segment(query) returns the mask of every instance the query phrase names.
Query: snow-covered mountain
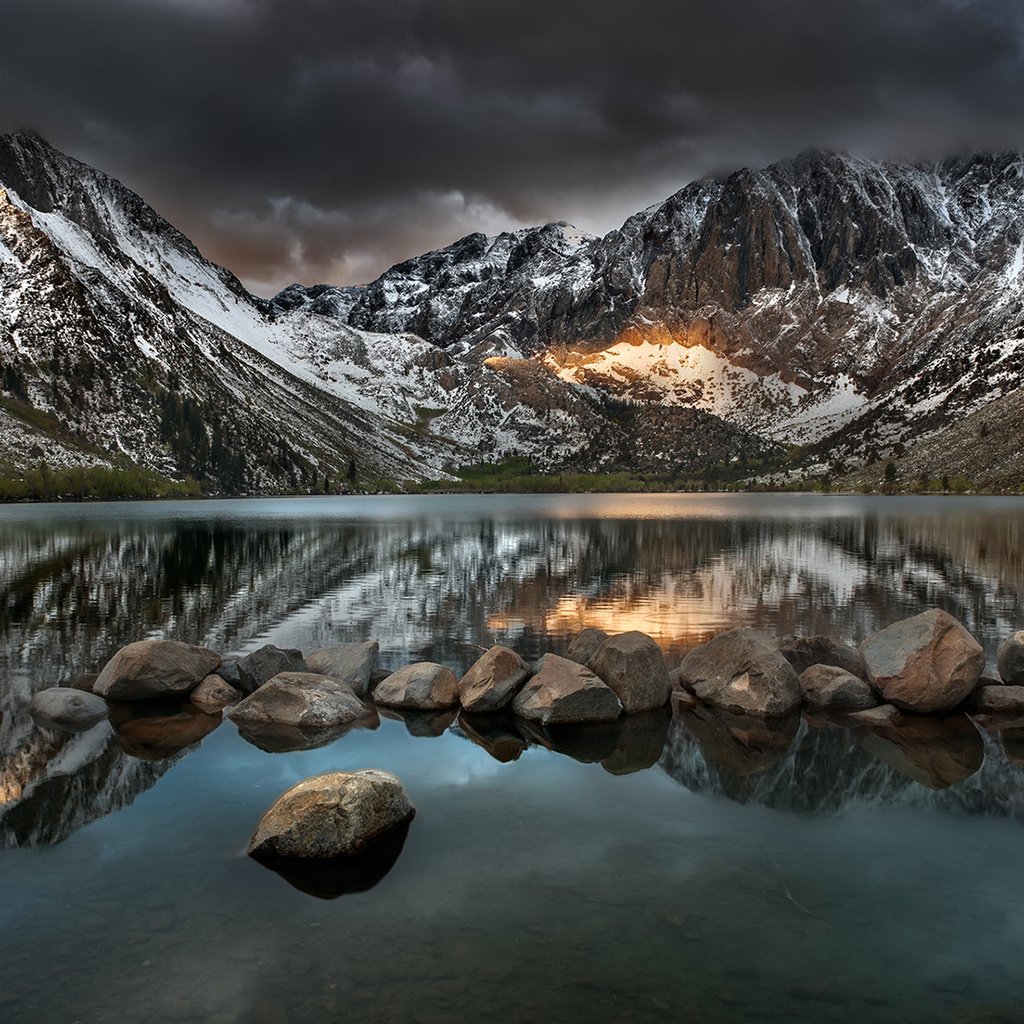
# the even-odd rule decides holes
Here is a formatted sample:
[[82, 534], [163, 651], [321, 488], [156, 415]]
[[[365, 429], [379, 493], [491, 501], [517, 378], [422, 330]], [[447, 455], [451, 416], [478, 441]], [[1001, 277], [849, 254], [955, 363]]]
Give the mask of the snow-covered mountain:
[[[0, 405], [0, 460], [97, 460], [111, 451], [172, 475], [191, 471], [229, 489], [295, 487], [352, 466], [365, 480], [434, 477], [461, 463], [527, 455], [544, 469], [633, 469], [687, 472], [804, 445], [810, 462], [846, 470], [916, 452], [915, 468], [932, 437], [953, 430], [947, 449], [961, 452], [983, 444], [971, 423], [1024, 384], [1024, 164], [1017, 155], [980, 155], [918, 166], [879, 163], [813, 151], [764, 169], [696, 182], [599, 239], [561, 223], [488, 238], [478, 234], [398, 265], [364, 288], [293, 285], [270, 301], [251, 297], [230, 273], [205, 261], [188, 241], [119, 183], [56, 152], [33, 135], [0, 138], [0, 382], [9, 398]], [[1001, 483], [1020, 483], [1024, 460], [1001, 460], [991, 474]], [[56, 421], [25, 417], [18, 398]]]

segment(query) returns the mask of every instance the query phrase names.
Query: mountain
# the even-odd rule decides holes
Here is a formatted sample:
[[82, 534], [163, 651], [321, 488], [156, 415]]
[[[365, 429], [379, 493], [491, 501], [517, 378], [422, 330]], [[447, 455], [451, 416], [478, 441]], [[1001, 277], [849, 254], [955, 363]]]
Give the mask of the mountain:
[[[297, 489], [352, 476], [358, 487], [441, 476], [462, 464], [524, 456], [546, 471], [622, 470], [706, 476], [752, 463], [878, 483], [887, 461], [896, 461], [898, 479], [944, 474], [943, 453], [954, 452], [974, 482], [1017, 487], [1024, 481], [1018, 409], [1024, 336], [1024, 164], [1019, 156], [982, 154], [925, 165], [881, 163], [811, 151], [763, 169], [695, 182], [599, 239], [561, 223], [488, 237], [478, 234], [395, 266], [366, 287], [291, 286], [271, 300], [256, 299], [123, 185], [55, 151], [35, 135], [0, 137], [0, 458], [18, 468], [39, 460], [77, 464], [121, 458], [174, 477], [193, 474], [213, 490]], [[982, 419], [1004, 439], [998, 459], [974, 460]]]

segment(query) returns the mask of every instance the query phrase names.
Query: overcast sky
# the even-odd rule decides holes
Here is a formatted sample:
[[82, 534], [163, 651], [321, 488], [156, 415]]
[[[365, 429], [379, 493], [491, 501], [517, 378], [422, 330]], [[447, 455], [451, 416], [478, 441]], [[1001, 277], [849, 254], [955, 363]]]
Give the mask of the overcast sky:
[[0, 131], [34, 128], [56, 146], [120, 178], [256, 291], [268, 295], [289, 282], [361, 283], [393, 263], [477, 230], [489, 233], [558, 219], [601, 234], [700, 175], [762, 165], [811, 145], [891, 158], [938, 157], [970, 147], [1024, 149], [1024, 2], [1006, 0], [390, 0], [4, 0], [0, 5]]

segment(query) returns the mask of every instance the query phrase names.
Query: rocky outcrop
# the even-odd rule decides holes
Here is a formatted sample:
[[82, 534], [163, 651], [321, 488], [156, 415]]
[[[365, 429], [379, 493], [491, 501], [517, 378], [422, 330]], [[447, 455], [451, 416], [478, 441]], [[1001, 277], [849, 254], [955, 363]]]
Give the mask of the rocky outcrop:
[[35, 694], [29, 706], [30, 713], [36, 723], [46, 728], [55, 728], [76, 732], [88, 730], [108, 716], [108, 705], [102, 698], [72, 687], [53, 687]]
[[891, 625], [867, 638], [861, 645], [870, 682], [886, 701], [902, 708], [920, 713], [930, 713], [953, 709], [961, 703], [975, 687], [984, 668], [985, 658], [982, 648], [964, 627], [945, 611], [934, 609]]
[[390, 773], [373, 769], [351, 772], [331, 772], [306, 779], [292, 787], [277, 799], [260, 820], [249, 842], [247, 852], [257, 858], [307, 858], [324, 859], [356, 854], [412, 818], [415, 812], [401, 781]]
[[650, 637], [640, 631], [629, 631], [609, 637], [603, 641], [586, 664], [619, 698], [627, 714], [657, 709], [668, 703], [672, 687], [662, 651]]
[[586, 665], [604, 641], [608, 639], [608, 633], [599, 628], [590, 627], [577, 634], [569, 644], [566, 651], [565, 657], [569, 660]]
[[371, 677], [376, 664], [380, 646], [375, 640], [366, 642], [341, 644], [319, 649], [308, 655], [305, 660], [310, 671], [331, 677], [349, 685], [358, 696], [363, 697], [369, 693]]
[[1014, 685], [1024, 685], [1024, 631], [1016, 631], [1003, 641], [997, 652], [997, 666], [1000, 677], [1005, 684]]
[[862, 680], [868, 679], [863, 656], [858, 649], [839, 642], [827, 636], [821, 635], [787, 636], [779, 643], [779, 649], [798, 674], [815, 665], [823, 665], [837, 667]]
[[707, 703], [758, 715], [771, 716], [787, 715], [801, 705], [802, 695], [798, 678], [793, 668], [780, 651], [775, 640], [767, 634], [751, 629], [741, 628], [725, 632], [687, 654], [679, 670], [681, 684]]
[[459, 688], [458, 679], [450, 669], [435, 663], [423, 662], [402, 667], [382, 681], [373, 691], [373, 700], [380, 705], [411, 710], [430, 711], [449, 708], [459, 704]]
[[622, 705], [615, 693], [587, 668], [575, 662], [549, 653], [544, 655], [537, 663], [534, 674], [518, 693], [512, 704], [513, 712], [525, 719], [539, 722], [544, 725], [610, 721], [617, 719], [622, 711]]
[[124, 647], [104, 666], [93, 687], [93, 693], [110, 700], [131, 700], [187, 694], [220, 665], [221, 656], [207, 649], [172, 640], [142, 640]]
[[809, 667], [800, 674], [799, 681], [805, 703], [812, 708], [825, 711], [854, 711], [875, 707], [879, 702], [869, 683], [836, 665], [816, 664]]
[[530, 674], [530, 667], [516, 652], [505, 646], [498, 645], [491, 648], [472, 665], [459, 682], [458, 687], [461, 705], [467, 712], [476, 713], [500, 710], [508, 705]]
[[283, 672], [267, 681], [228, 712], [228, 717], [236, 722], [298, 727], [302, 729], [317, 730], [347, 724], [367, 715], [368, 710], [348, 685], [326, 676], [307, 672]]
[[239, 687], [245, 694], [250, 694], [269, 680], [280, 673], [302, 673], [310, 671], [300, 651], [295, 649], [281, 649], [273, 645], [265, 645], [238, 660], [237, 665], [239, 680]]
[[221, 711], [225, 708], [238, 703], [243, 697], [241, 691], [230, 685], [218, 674], [209, 674], [200, 683], [191, 693], [189, 698], [190, 702], [206, 713], [211, 714]]

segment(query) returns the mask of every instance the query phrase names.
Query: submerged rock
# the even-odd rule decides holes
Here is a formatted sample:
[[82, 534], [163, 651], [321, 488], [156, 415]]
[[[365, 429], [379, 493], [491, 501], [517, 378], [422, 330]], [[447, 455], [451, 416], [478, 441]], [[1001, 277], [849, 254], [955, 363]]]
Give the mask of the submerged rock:
[[508, 705], [530, 674], [530, 668], [522, 657], [508, 647], [497, 645], [492, 647], [474, 663], [458, 683], [460, 703], [465, 710], [471, 712], [485, 712], [499, 710]]
[[173, 696], [187, 694], [220, 665], [221, 657], [211, 650], [172, 640], [144, 640], [128, 645], [117, 652], [101, 671], [93, 687], [94, 693], [109, 700], [131, 700]]
[[615, 693], [585, 666], [553, 654], [545, 654], [537, 663], [535, 674], [527, 681], [512, 703], [512, 712], [525, 719], [538, 721], [545, 725], [553, 724], [610, 721], [618, 718], [622, 711], [622, 705]]
[[779, 648], [784, 657], [788, 660], [799, 675], [812, 666], [821, 665], [838, 667], [861, 680], [867, 680], [867, 671], [863, 656], [859, 650], [824, 635], [813, 635], [809, 636], [789, 636], [780, 641]]
[[666, 663], [660, 647], [647, 635], [638, 631], [629, 631], [609, 637], [599, 646], [587, 663], [588, 667], [618, 696], [627, 714], [660, 708], [669, 702], [672, 687]]
[[237, 664], [239, 679], [239, 687], [245, 694], [250, 694], [271, 679], [281, 673], [292, 672], [304, 673], [310, 671], [299, 649], [281, 649], [273, 645], [265, 645], [238, 660]]
[[260, 858], [332, 858], [357, 853], [413, 817], [415, 811], [400, 780], [390, 773], [373, 769], [351, 772], [330, 772], [303, 780], [282, 794], [264, 814], [250, 840], [247, 853]]
[[284, 672], [267, 681], [228, 712], [228, 717], [236, 722], [263, 723], [298, 727], [313, 730], [348, 724], [368, 714], [368, 709], [347, 684], [320, 674], [305, 672]]
[[43, 728], [55, 728], [73, 732], [80, 732], [90, 729], [108, 716], [108, 706], [105, 700], [91, 693], [71, 687], [54, 687], [35, 693], [28, 709], [34, 721]]
[[774, 639], [765, 633], [747, 628], [738, 628], [721, 634], [689, 653], [680, 667], [680, 683], [707, 703], [763, 716], [784, 716], [798, 708], [802, 700], [802, 693], [796, 672], [780, 651]]
[[458, 679], [450, 669], [436, 663], [424, 662], [405, 666], [390, 675], [373, 689], [373, 697], [376, 703], [384, 706], [425, 711], [438, 710], [453, 707], [459, 703]]
[[305, 658], [309, 670], [347, 683], [359, 697], [365, 696], [369, 693], [371, 678], [379, 652], [379, 645], [375, 640], [366, 642], [340, 644], [322, 648], [313, 652]]
[[893, 624], [867, 638], [861, 645], [870, 681], [887, 702], [914, 712], [929, 713], [953, 709], [963, 701], [977, 684], [985, 665], [985, 657], [981, 646], [961, 624], [945, 611], [934, 609]]
[[806, 705], [817, 710], [834, 711], [861, 710], [874, 707], [879, 703], [875, 693], [868, 683], [840, 667], [826, 664], [817, 664], [809, 667], [800, 675], [799, 680]]
[[1024, 631], [1018, 631], [1010, 635], [1000, 646], [997, 653], [997, 666], [1000, 677], [1005, 684], [1014, 685], [1024, 685]]
[[238, 703], [242, 698], [242, 692], [228, 683], [218, 674], [207, 675], [196, 688], [190, 693], [189, 701], [207, 713], [215, 713], [221, 711], [225, 708]]
[[568, 646], [565, 657], [569, 660], [586, 665], [604, 641], [608, 639], [609, 634], [605, 631], [595, 627], [591, 627], [584, 630], [575, 636]]

